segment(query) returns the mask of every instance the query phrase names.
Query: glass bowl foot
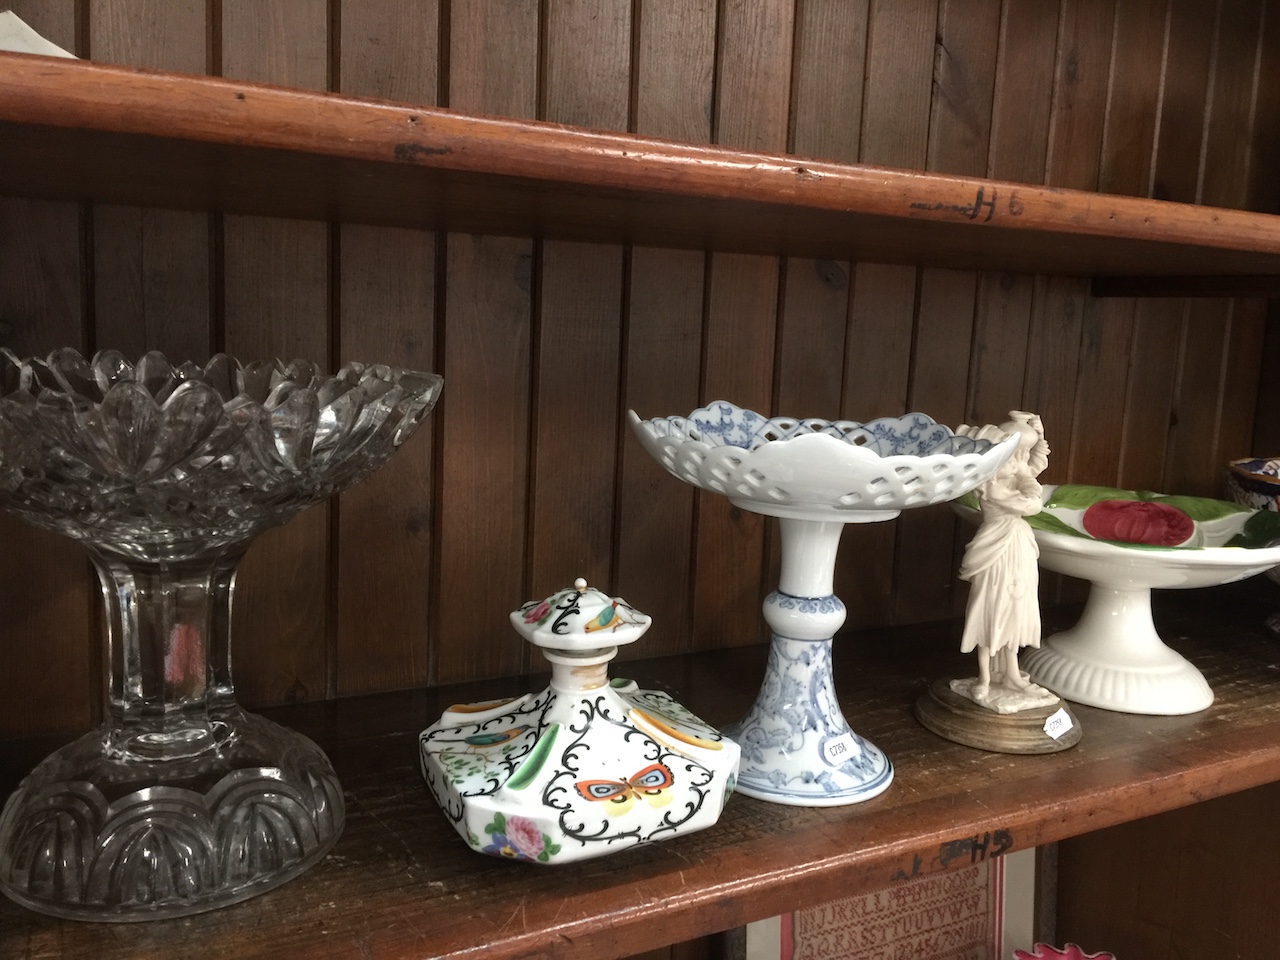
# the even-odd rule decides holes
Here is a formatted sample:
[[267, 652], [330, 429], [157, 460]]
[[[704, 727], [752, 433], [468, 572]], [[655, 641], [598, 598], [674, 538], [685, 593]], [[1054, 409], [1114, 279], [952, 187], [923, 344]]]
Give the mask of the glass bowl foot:
[[234, 711], [215, 747], [197, 755], [156, 760], [112, 751], [116, 730], [108, 727], [89, 733], [49, 756], [20, 784], [0, 814], [0, 892], [42, 914], [87, 921], [135, 921], [185, 916], [244, 901], [296, 877], [325, 856], [340, 835], [345, 816], [341, 789], [328, 758], [307, 737], [257, 716]]

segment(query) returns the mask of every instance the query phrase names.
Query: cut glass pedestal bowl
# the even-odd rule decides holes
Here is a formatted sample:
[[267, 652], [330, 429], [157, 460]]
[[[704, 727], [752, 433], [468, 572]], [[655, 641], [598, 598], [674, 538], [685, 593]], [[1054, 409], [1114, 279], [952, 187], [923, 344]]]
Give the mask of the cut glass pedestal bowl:
[[70, 349], [25, 361], [0, 350], [0, 507], [82, 542], [100, 576], [106, 609], [107, 717], [102, 726], [49, 756], [21, 783], [0, 814], [0, 890], [37, 911], [76, 919], [125, 921], [186, 915], [244, 900], [293, 878], [325, 855], [343, 828], [342, 791], [327, 758], [309, 739], [238, 708], [230, 674], [230, 609], [236, 566], [256, 535], [357, 481], [384, 462], [430, 410], [442, 385], [438, 375], [354, 363], [329, 376], [307, 361], [243, 363], [221, 354], [204, 366], [172, 364], [154, 352], [133, 365], [117, 352], [102, 352], [89, 361]]
[[795, 805], [823, 806], [856, 803], [884, 792], [893, 778], [892, 764], [882, 751], [850, 729], [837, 700], [831, 676], [832, 638], [845, 620], [845, 608], [833, 592], [835, 558], [844, 524], [894, 519], [901, 510], [952, 500], [990, 478], [1011, 455], [1018, 441], [1013, 435], [997, 443], [960, 436], [921, 413], [866, 422], [771, 418], [718, 401], [685, 416], [642, 420], [632, 411], [629, 419], [644, 448], [672, 474], [697, 487], [725, 495], [739, 508], [778, 518], [781, 532], [781, 572], [779, 586], [762, 604], [772, 638], [765, 679], [755, 704], [741, 722], [725, 731], [743, 749], [737, 791], [757, 798]]

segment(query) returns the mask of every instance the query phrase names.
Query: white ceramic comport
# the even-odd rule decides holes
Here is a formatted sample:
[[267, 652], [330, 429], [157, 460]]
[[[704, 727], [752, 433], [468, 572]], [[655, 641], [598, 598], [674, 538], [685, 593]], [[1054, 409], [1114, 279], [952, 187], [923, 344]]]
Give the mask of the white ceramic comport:
[[816, 806], [849, 804], [869, 799], [886, 790], [893, 778], [893, 765], [881, 750], [849, 728], [837, 700], [831, 674], [832, 637], [845, 621], [845, 607], [833, 592], [835, 558], [845, 523], [893, 520], [902, 509], [953, 500], [991, 477], [1015, 450], [1016, 436], [997, 443], [960, 436], [921, 413], [866, 422], [771, 418], [720, 400], [685, 416], [643, 420], [632, 410], [628, 418], [645, 449], [675, 476], [698, 487], [725, 495], [741, 509], [778, 518], [781, 531], [781, 572], [779, 586], [763, 603], [763, 614], [773, 633], [766, 675], [755, 704], [741, 721], [726, 731], [743, 748], [738, 792], [779, 803]]
[[531, 601], [510, 615], [514, 626], [552, 665], [551, 683], [545, 690], [507, 701], [454, 705], [418, 737], [422, 774], [449, 820], [473, 849], [494, 856], [544, 863], [562, 863], [611, 853], [628, 847], [703, 829], [715, 823], [734, 785], [739, 759], [739, 747], [661, 691], [639, 689], [633, 681], [608, 678], [607, 666], [621, 644], [634, 642], [648, 629], [651, 619], [616, 597], [610, 597], [580, 580], [542, 601]]
[[1075, 626], [1047, 638], [1040, 648], [1024, 652], [1021, 662], [1034, 681], [1075, 702], [1134, 714], [1179, 715], [1201, 711], [1213, 703], [1213, 693], [1202, 672], [1162, 641], [1152, 620], [1151, 589], [1188, 589], [1220, 585], [1256, 575], [1280, 563], [1280, 545], [1272, 545], [1280, 531], [1280, 516], [1217, 500], [1083, 485], [1044, 486], [1042, 513], [1027, 519], [1034, 529], [1042, 568], [1091, 582], [1084, 612]]

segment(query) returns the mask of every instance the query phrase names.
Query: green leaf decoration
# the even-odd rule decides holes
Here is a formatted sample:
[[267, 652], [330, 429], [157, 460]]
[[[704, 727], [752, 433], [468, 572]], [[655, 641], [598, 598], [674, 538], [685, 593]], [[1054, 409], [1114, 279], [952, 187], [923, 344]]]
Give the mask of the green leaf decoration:
[[1094, 539], [1087, 534], [1069, 525], [1054, 515], [1046, 511], [1026, 517], [1026, 521], [1031, 527], [1053, 533], [1068, 535], [1088, 539]]
[[522, 790], [530, 784], [542, 768], [551, 752], [561, 725], [553, 722], [539, 738], [522, 764], [508, 780], [506, 786], [513, 790]]
[[548, 862], [550, 858], [550, 855], [546, 849], [545, 849], [538, 854], [536, 859], [540, 862]]
[[505, 815], [501, 813], [495, 813], [493, 821], [484, 827], [484, 831], [489, 834], [505, 834]]
[[1150, 499], [1153, 495], [1144, 496], [1142, 492], [1109, 487], [1077, 484], [1065, 484], [1058, 486], [1044, 506], [1071, 509], [1084, 509], [1101, 500], [1137, 500]]
[[549, 856], [553, 856], [559, 853], [561, 849], [561, 845], [550, 842], [550, 838], [544, 834], [544, 850]]
[[1269, 511], [1257, 511], [1246, 522], [1240, 533], [1227, 542], [1224, 546], [1256, 549], [1271, 546], [1280, 540], [1280, 513]]
[[1173, 495], [1175, 496], [1162, 496], [1151, 498], [1156, 502], [1177, 508], [1185, 513], [1198, 523], [1215, 520], [1240, 513], [1249, 512], [1249, 508], [1229, 502], [1207, 498]]

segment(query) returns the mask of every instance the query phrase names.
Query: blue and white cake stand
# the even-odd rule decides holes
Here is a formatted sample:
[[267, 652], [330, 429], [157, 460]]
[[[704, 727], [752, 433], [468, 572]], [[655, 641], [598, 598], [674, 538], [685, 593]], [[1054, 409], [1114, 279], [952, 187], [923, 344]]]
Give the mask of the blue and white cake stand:
[[739, 723], [725, 731], [742, 749], [737, 791], [760, 799], [793, 805], [830, 806], [857, 803], [882, 793], [892, 781], [893, 765], [881, 750], [849, 728], [836, 697], [831, 672], [832, 638], [845, 621], [845, 607], [833, 592], [834, 569], [840, 536], [846, 523], [891, 520], [903, 509], [953, 500], [990, 478], [1015, 450], [1016, 436], [995, 443], [963, 437], [921, 413], [866, 422], [766, 417], [728, 402], [714, 402], [686, 416], [643, 420], [632, 410], [629, 419], [644, 448], [673, 475], [702, 489], [724, 494], [738, 508], [777, 518], [781, 528], [781, 572], [779, 586], [763, 603], [763, 615], [773, 634], [764, 682], [753, 707]]

